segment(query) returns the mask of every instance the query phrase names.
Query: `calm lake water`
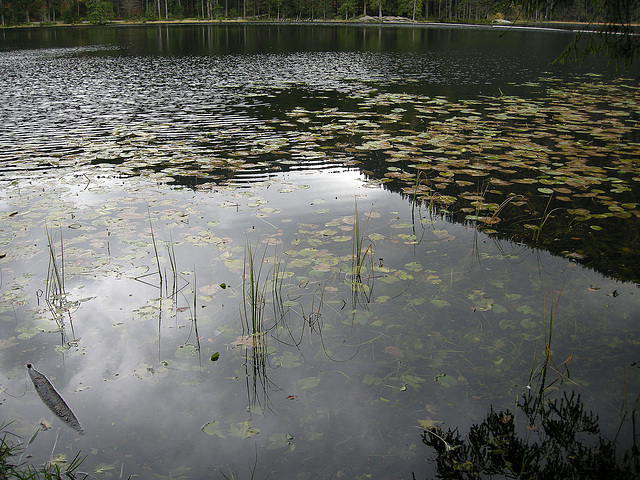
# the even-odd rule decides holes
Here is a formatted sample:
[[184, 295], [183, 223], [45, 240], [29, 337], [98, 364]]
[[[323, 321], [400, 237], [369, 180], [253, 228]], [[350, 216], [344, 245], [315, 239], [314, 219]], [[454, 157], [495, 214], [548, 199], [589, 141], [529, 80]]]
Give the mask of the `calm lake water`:
[[[573, 37], [562, 32], [488, 28], [298, 25], [176, 25], [160, 26], [0, 30], [0, 418], [29, 444], [23, 459], [35, 464], [70, 461], [79, 452], [87, 457], [80, 469], [95, 478], [403, 478], [433, 476], [432, 452], [420, 442], [423, 429], [435, 425], [466, 430], [494, 408], [511, 408], [537, 376], [545, 345], [551, 341], [554, 388], [579, 391], [589, 409], [599, 413], [603, 434], [627, 448], [632, 442], [630, 413], [640, 391], [639, 265], [640, 99], [637, 71], [620, 74], [600, 61], [564, 66], [551, 63]], [[83, 437], [57, 419], [34, 392], [25, 367], [29, 362], [49, 378], [85, 428]]]

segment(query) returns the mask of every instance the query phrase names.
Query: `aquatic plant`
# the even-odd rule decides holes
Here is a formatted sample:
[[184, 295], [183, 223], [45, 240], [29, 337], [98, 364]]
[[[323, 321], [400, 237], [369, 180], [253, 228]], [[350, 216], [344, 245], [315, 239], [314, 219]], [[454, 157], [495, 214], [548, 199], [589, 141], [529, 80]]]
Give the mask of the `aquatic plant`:
[[366, 230], [366, 223], [362, 232], [361, 230], [358, 211], [357, 200], [354, 206], [354, 220], [352, 234], [352, 269], [353, 273], [358, 280], [361, 278], [361, 274], [368, 257], [371, 266], [373, 262], [372, 256], [373, 252], [373, 244], [369, 241], [367, 246], [364, 235], [364, 230]]
[[45, 288], [44, 299], [50, 312], [60, 331], [61, 335], [61, 341], [63, 346], [67, 344], [67, 336], [65, 328], [65, 318], [67, 318], [71, 331], [72, 339], [75, 339], [75, 335], [71, 313], [71, 309], [74, 307], [75, 303], [68, 300], [65, 285], [65, 273], [64, 246], [62, 230], [60, 232], [60, 242], [58, 251], [47, 227], [46, 232], [48, 243], [48, 261], [47, 276], [45, 282]]
[[[191, 319], [189, 334], [182, 347], [189, 345], [192, 335], [194, 338], [195, 345], [191, 345], [198, 353], [201, 351], [200, 336], [198, 332], [197, 307], [197, 278], [195, 266], [194, 265], [193, 274], [193, 288], [192, 305], [185, 307], [189, 310]], [[174, 287], [173, 299], [177, 294]], [[172, 263], [175, 264], [175, 257]]]
[[[47, 463], [39, 469], [33, 466], [20, 461], [21, 456], [25, 453], [26, 447], [22, 439], [8, 430], [10, 423], [3, 423], [0, 426], [0, 478], [6, 479], [13, 478], [20, 480], [61, 480], [64, 478], [71, 480], [79, 479], [77, 470], [86, 458], [78, 452], [68, 464], [52, 461]], [[88, 474], [80, 474], [83, 478], [87, 478]]]
[[248, 241], [245, 251], [244, 265], [242, 277], [242, 299], [241, 316], [243, 331], [244, 334], [252, 338], [254, 346], [260, 346], [260, 339], [265, 335], [264, 322], [264, 316], [266, 304], [266, 284], [262, 277], [262, 267], [264, 263], [264, 255], [260, 258], [256, 259], [256, 249]]
[[[148, 216], [150, 231], [151, 238], [154, 251], [158, 277], [159, 277], [159, 282], [162, 286], [163, 278], [160, 263], [157, 245], [156, 242], [153, 226], [149, 208], [148, 210]], [[162, 288], [160, 285], [160, 289]]]
[[294, 274], [286, 271], [289, 260], [295, 251], [299, 243], [296, 242], [293, 249], [285, 254], [284, 249], [278, 254], [277, 244], [274, 248], [273, 256], [271, 260], [272, 261], [271, 282], [270, 280], [272, 302], [274, 318], [274, 326], [279, 326], [282, 330], [286, 331], [294, 344], [299, 344], [300, 340], [294, 339], [287, 324], [287, 315], [290, 310], [290, 306], [285, 306], [285, 295], [283, 290], [285, 286], [284, 280]]
[[[468, 435], [462, 436], [457, 428], [444, 430], [437, 426], [423, 430], [422, 442], [435, 450], [437, 454], [435, 461], [438, 478], [462, 480], [497, 475], [505, 478], [590, 479], [610, 478], [621, 479], [636, 478], [640, 473], [640, 451], [634, 443], [632, 448], [619, 453], [617, 440], [612, 441], [600, 435], [598, 415], [586, 409], [580, 394], [573, 390], [564, 389], [564, 381], [569, 379], [568, 368], [571, 356], [563, 363], [566, 369], [562, 373], [554, 363], [551, 352], [554, 318], [559, 298], [554, 305], [552, 296], [548, 330], [545, 334], [544, 357], [538, 369], [534, 364], [531, 370], [525, 392], [515, 405], [525, 416], [520, 420], [517, 414], [507, 410], [495, 411], [493, 407], [482, 422], [471, 427]], [[549, 368], [558, 374], [558, 378], [547, 384], [547, 375]], [[640, 400], [639, 394], [630, 413], [634, 419]], [[634, 420], [632, 438], [636, 437]], [[558, 382], [560, 386], [549, 388]], [[537, 386], [531, 387], [536, 380]]]
[[260, 257], [256, 257], [257, 247], [253, 247], [249, 241], [246, 246], [242, 279], [242, 302], [240, 315], [243, 335], [234, 343], [244, 348], [245, 368], [249, 409], [260, 408], [268, 403], [267, 388], [268, 384], [267, 373], [267, 330], [265, 325], [266, 292], [267, 284], [262, 275], [262, 269], [266, 252]]
[[66, 292], [64, 282], [64, 248], [62, 236], [62, 231], [60, 237], [60, 253], [59, 257], [48, 229], [48, 227], [46, 231], [48, 241], [49, 263], [47, 273], [45, 299], [48, 303], [62, 306], [66, 296]]
[[[357, 305], [359, 296], [363, 293], [366, 304], [370, 301], [372, 292], [374, 279], [373, 258], [373, 244], [371, 241], [367, 242], [365, 236], [365, 232], [368, 221], [361, 229], [357, 201], [356, 199], [354, 207], [352, 234], [351, 273], [350, 278], [350, 284], [353, 295], [353, 306]], [[363, 280], [363, 272], [367, 270], [368, 265], [369, 276]]]
[[55, 321], [61, 329], [64, 327], [64, 313], [69, 313], [67, 307], [64, 268], [64, 248], [62, 234], [60, 236], [60, 249], [58, 254], [48, 229], [46, 231], [48, 243], [49, 260], [45, 285], [45, 293], [44, 297], [50, 311]]

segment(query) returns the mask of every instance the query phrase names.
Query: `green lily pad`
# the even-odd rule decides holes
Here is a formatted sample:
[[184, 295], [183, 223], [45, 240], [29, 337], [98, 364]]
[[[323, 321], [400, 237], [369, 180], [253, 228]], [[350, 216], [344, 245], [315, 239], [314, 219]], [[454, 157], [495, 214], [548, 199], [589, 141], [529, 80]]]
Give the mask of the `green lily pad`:
[[275, 433], [269, 436], [269, 443], [267, 446], [267, 450], [275, 450], [290, 446], [293, 439], [293, 435], [287, 434]]
[[314, 387], [318, 386], [320, 382], [320, 378], [315, 376], [311, 376], [313, 377], [306, 377], [299, 380], [297, 382], [298, 385], [301, 390], [314, 388]]
[[225, 438], [225, 436], [222, 431], [221, 428], [220, 423], [216, 421], [212, 421], [204, 425], [201, 429], [203, 432], [210, 436], [217, 436], [221, 438]]

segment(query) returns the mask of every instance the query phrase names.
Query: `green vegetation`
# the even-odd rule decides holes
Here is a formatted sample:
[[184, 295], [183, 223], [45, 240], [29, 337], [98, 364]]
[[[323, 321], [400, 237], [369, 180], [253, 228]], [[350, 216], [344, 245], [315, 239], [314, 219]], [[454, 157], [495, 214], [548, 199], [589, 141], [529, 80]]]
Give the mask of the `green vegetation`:
[[[20, 480], [36, 480], [40, 479], [51, 480], [86, 478], [87, 474], [79, 477], [76, 471], [84, 461], [85, 457], [81, 457], [79, 453], [69, 463], [60, 459], [52, 460], [39, 469], [27, 464], [19, 463], [19, 458], [24, 452], [26, 447], [19, 437], [7, 430], [10, 424], [2, 423], [0, 426], [0, 478], [6, 479], [13, 478]], [[34, 436], [29, 443], [33, 440]]]
[[114, 19], [114, 15], [113, 4], [107, 1], [104, 1], [95, 3], [90, 6], [90, 12], [88, 16], [88, 21], [93, 24], [105, 24], [109, 21]]
[[[356, 202], [354, 210], [352, 237], [351, 274], [351, 287], [356, 297], [358, 292], [363, 293], [370, 292], [371, 288], [369, 284], [373, 279], [373, 246], [372, 242], [368, 241], [361, 230], [357, 204]], [[362, 275], [367, 269], [369, 267], [370, 276], [364, 284]], [[363, 229], [366, 230], [366, 224]]]
[[[157, 110], [149, 103], [149, 117], [140, 116], [97, 136], [75, 120], [70, 149], [49, 146], [38, 129], [4, 155], [22, 168], [8, 175], [3, 191], [1, 264], [2, 353], [11, 393], [21, 393], [22, 381], [10, 368], [26, 355], [55, 374], [83, 418], [98, 426], [85, 467], [95, 477], [117, 477], [122, 464], [139, 474], [168, 478], [214, 476], [213, 468], [229, 469], [229, 478], [286, 478], [288, 465], [301, 465], [298, 478], [395, 478], [387, 472], [425, 461], [418, 435], [425, 429], [439, 435], [456, 454], [465, 452], [432, 426], [482, 412], [515, 407], [514, 379], [527, 378], [536, 342], [545, 356], [536, 369], [554, 375], [551, 355], [574, 354], [581, 400], [617, 405], [623, 383], [635, 399], [640, 368], [631, 369], [639, 347], [637, 287], [603, 278], [571, 263], [574, 258], [602, 269], [613, 264], [604, 255], [619, 257], [610, 272], [637, 277], [640, 172], [638, 164], [637, 81], [609, 81], [605, 75], [535, 78], [481, 88], [483, 95], [424, 88], [423, 78], [401, 68], [372, 79], [369, 69], [346, 69], [359, 55], [310, 61], [303, 86], [274, 74], [285, 55], [276, 55], [278, 64], [265, 63], [268, 79], [251, 62], [190, 71], [202, 58], [177, 61], [139, 86], [144, 98], [188, 98], [188, 105], [211, 105], [206, 114], [230, 114], [227, 104], [204, 103], [204, 98], [231, 98], [253, 122], [211, 122], [201, 131], [193, 127], [202, 119], [167, 110], [156, 125]], [[45, 280], [50, 298], [85, 305], [73, 310], [78, 338], [59, 346], [56, 318], [34, 296]], [[532, 385], [531, 409], [574, 412], [578, 395], [554, 396]], [[7, 401], [25, 438], [36, 429], [39, 413], [28, 399]], [[510, 417], [495, 416], [479, 437], [484, 445], [507, 438]], [[131, 28], [126, 33], [180, 31], [255, 30], [254, 27]], [[168, 82], [165, 89], [151, 90], [158, 77], [179, 79], [183, 70], [186, 79], [220, 77], [220, 83]], [[618, 409], [601, 407], [603, 432], [610, 435]], [[46, 71], [52, 82], [58, 69], [35, 68], [19, 53], [16, 71]], [[59, 224], [66, 242], [50, 240], [47, 257], [46, 226]], [[112, 33], [118, 29], [73, 29], [35, 33]], [[86, 54], [103, 79], [111, 77], [99, 69], [102, 50]], [[90, 96], [75, 96], [73, 113], [91, 105]], [[228, 70], [248, 70], [255, 85], [245, 83]], [[513, 416], [513, 446], [526, 425]], [[38, 53], [32, 64], [67, 64]], [[245, 472], [255, 441], [256, 475]], [[307, 30], [356, 32], [362, 28], [320, 27]], [[561, 288], [562, 310], [546, 299]], [[534, 424], [547, 438], [554, 433], [536, 417]], [[273, 25], [269, 30], [302, 31], [307, 27]], [[175, 295], [184, 277], [189, 279], [189, 293]], [[111, 401], [111, 392], [128, 392], [122, 403]], [[47, 460], [51, 437], [36, 453]], [[183, 448], [198, 443], [193, 456], [179, 455]], [[299, 75], [300, 56], [293, 55], [291, 66]], [[197, 277], [180, 266], [197, 264]], [[308, 159], [327, 161], [316, 170]], [[151, 448], [160, 437], [166, 449]], [[414, 28], [379, 29], [404, 33]], [[120, 353], [133, 360], [119, 365]], [[566, 258], [551, 258], [546, 249]]]
[[[571, 478], [590, 479], [608, 478], [621, 480], [635, 478], [640, 474], [640, 451], [636, 445], [620, 454], [619, 439], [609, 440], [600, 434], [598, 415], [586, 409], [580, 394], [564, 388], [564, 383], [571, 383], [569, 372], [570, 356], [562, 365], [555, 365], [551, 351], [555, 307], [552, 300], [551, 311], [545, 343], [543, 363], [537, 368], [532, 368], [525, 392], [515, 405], [525, 417], [507, 410], [495, 412], [493, 408], [482, 422], [471, 427], [467, 436], [461, 436], [457, 428], [445, 431], [435, 426], [426, 428], [422, 435], [422, 442], [437, 452], [435, 461], [438, 478], [462, 480], [498, 476], [502, 478], [561, 479]], [[635, 416], [640, 398], [639, 394], [630, 410], [625, 406], [622, 422], [630, 415], [632, 421], [632, 436], [635, 440]], [[558, 377], [549, 383], [547, 376], [552, 370]]]
[[43, 22], [89, 18], [94, 13], [104, 22], [110, 14], [123, 19], [157, 19], [162, 20], [190, 18], [212, 19], [231, 18], [282, 20], [287, 19], [299, 20], [306, 19], [348, 19], [365, 16], [381, 17], [386, 16], [400, 16], [416, 20], [431, 20], [473, 22], [499, 20], [572, 21], [622, 23], [626, 24], [638, 18], [638, 5], [631, 0], [601, 0], [590, 2], [571, 0], [552, 2], [545, 0], [519, 0], [513, 3], [499, 0], [339, 0], [335, 2], [327, 0], [309, 0], [305, 1], [285, 0], [259, 0], [251, 2], [244, 0], [209, 0], [201, 2], [193, 0], [169, 0], [150, 2], [138, 0], [107, 0], [95, 3], [84, 0], [65, 0], [58, 2], [45, 2], [41, 0], [1, 0], [2, 26], [24, 23]]

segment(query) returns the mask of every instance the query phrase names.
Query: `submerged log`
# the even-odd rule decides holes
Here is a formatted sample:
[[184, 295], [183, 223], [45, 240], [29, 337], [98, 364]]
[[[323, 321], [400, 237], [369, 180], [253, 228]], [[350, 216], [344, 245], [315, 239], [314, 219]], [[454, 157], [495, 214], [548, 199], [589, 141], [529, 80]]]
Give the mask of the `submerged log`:
[[83, 436], [84, 432], [82, 427], [74, 414], [60, 395], [55, 389], [46, 376], [38, 371], [30, 363], [26, 365], [28, 370], [36, 391], [46, 406], [59, 418], [70, 427], [76, 431]]

